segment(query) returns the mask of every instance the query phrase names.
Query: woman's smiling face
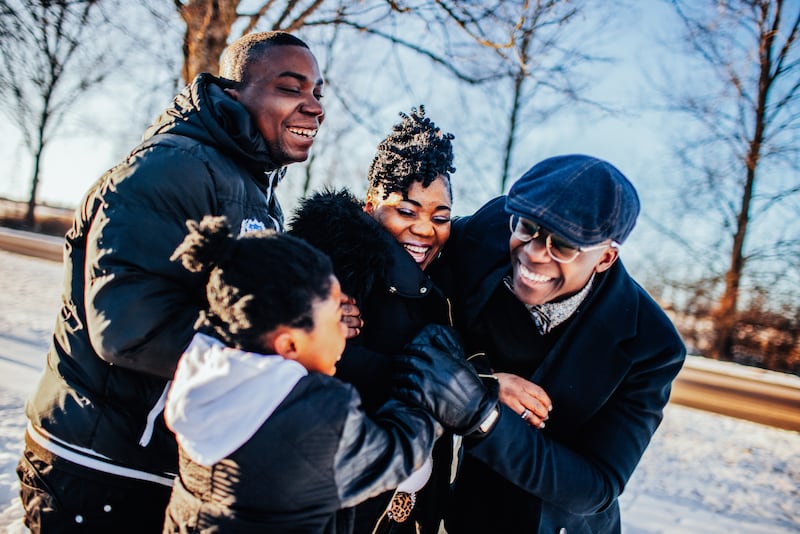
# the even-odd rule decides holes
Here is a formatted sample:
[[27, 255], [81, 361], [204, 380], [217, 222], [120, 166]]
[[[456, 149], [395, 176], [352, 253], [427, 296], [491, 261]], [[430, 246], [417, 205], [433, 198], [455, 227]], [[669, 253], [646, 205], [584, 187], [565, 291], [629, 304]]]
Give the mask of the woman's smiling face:
[[368, 194], [364, 210], [391, 233], [423, 270], [435, 259], [450, 236], [452, 202], [448, 179], [443, 176], [439, 176], [426, 187], [417, 181], [412, 182], [405, 199], [399, 192], [393, 192], [384, 200], [380, 194]]

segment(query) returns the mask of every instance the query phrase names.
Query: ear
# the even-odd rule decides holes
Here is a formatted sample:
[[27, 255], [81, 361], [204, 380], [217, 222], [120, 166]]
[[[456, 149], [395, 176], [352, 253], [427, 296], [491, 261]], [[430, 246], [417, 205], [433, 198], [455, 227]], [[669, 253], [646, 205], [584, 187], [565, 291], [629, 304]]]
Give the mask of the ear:
[[288, 327], [281, 326], [263, 336], [264, 345], [271, 348], [275, 353], [287, 359], [297, 360], [297, 344], [294, 335], [294, 330]]
[[238, 89], [232, 88], [226, 88], [222, 90], [229, 96], [235, 100], [239, 101], [239, 98], [240, 94]]
[[599, 273], [608, 270], [614, 263], [617, 259], [619, 254], [618, 248], [611, 246], [604, 250], [602, 254], [598, 260], [595, 266], [595, 271]]
[[366, 199], [363, 210], [369, 215], [373, 215], [374, 211], [375, 211], [376, 205], [374, 197], [371, 193], [367, 193]]

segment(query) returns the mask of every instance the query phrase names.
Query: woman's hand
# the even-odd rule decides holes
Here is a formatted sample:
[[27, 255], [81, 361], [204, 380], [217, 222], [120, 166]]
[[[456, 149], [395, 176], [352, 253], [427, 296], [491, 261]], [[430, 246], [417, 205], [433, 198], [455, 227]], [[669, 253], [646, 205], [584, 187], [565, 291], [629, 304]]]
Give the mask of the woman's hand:
[[343, 294], [342, 299], [342, 322], [348, 327], [346, 339], [350, 339], [359, 335], [364, 325], [364, 322], [361, 318], [360, 310], [353, 298]]
[[501, 402], [517, 413], [529, 424], [540, 429], [545, 427], [545, 421], [549, 418], [549, 414], [552, 409], [552, 402], [546, 392], [538, 385], [513, 374], [507, 373], [493, 373], [499, 382], [499, 398]]

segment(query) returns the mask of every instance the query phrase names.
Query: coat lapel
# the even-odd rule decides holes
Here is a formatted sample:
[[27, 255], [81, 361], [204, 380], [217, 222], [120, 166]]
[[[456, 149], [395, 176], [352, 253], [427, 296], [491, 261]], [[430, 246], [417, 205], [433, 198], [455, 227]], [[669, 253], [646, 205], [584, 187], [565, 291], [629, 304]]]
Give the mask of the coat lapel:
[[630, 320], [630, 315], [639, 313], [634, 290], [627, 281], [628, 277], [620, 261], [604, 276], [598, 278], [598, 287], [579, 309], [565, 331], [533, 375], [531, 381], [543, 387], [553, 401], [555, 408], [548, 425], [553, 432], [571, 433], [572, 429], [578, 428], [602, 406], [624, 378], [631, 365], [631, 356], [625, 351], [624, 341], [635, 336], [635, 320]]

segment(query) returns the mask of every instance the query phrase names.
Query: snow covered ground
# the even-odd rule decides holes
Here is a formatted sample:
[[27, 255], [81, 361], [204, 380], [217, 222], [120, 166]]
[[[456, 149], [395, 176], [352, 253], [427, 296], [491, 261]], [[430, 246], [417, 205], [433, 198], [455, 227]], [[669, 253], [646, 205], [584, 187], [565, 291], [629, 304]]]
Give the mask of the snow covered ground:
[[[622, 498], [624, 534], [717, 534], [800, 533], [800, 434], [673, 405], [667, 407], [665, 419]], [[59, 301], [62, 275], [59, 264], [0, 251], [0, 532], [23, 534], [15, 468], [20, 453], [25, 423], [23, 412], [24, 399], [35, 385], [42, 366]]]

